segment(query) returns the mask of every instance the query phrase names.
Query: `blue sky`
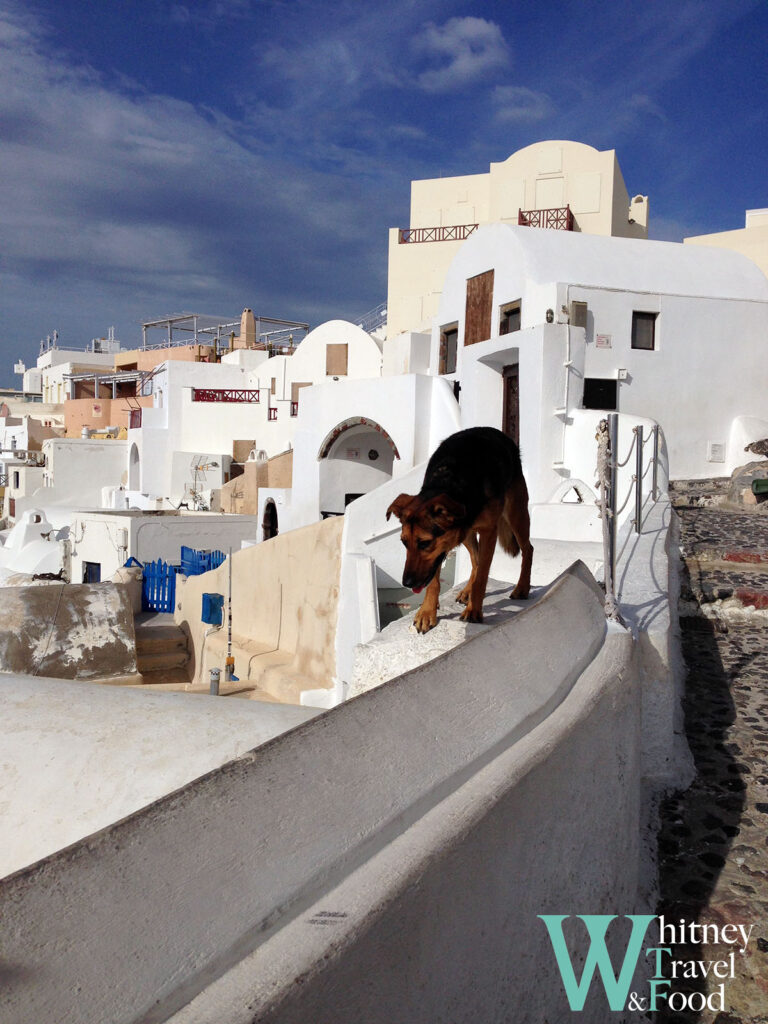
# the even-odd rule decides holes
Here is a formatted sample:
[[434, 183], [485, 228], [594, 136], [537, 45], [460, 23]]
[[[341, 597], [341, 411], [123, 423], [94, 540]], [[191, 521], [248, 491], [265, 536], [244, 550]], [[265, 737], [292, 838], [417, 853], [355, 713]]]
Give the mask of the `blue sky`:
[[650, 195], [651, 237], [679, 240], [685, 235], [743, 227], [745, 209], [768, 206], [767, 0], [682, 0], [678, 2], [515, 2], [256, 0], [0, 0], [0, 385], [20, 384], [11, 367], [17, 357], [33, 365], [39, 339], [58, 328], [62, 344], [82, 346], [114, 324], [124, 345], [141, 343], [140, 321], [184, 310], [236, 317], [246, 304], [266, 316], [321, 322], [335, 316], [354, 318], [386, 298], [387, 228], [407, 225], [410, 179], [488, 171], [488, 165], [541, 138], [572, 139], [617, 152], [629, 192]]

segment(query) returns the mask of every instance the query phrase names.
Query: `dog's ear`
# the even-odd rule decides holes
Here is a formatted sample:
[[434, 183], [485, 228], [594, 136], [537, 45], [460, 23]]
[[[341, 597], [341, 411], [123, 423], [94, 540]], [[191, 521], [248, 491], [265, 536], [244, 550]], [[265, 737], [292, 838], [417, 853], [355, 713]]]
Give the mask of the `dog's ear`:
[[393, 513], [398, 519], [402, 520], [402, 515], [405, 509], [413, 500], [414, 496], [404, 493], [402, 493], [393, 501], [387, 510], [386, 518], [388, 521]]
[[464, 505], [446, 494], [441, 494], [431, 500], [426, 508], [436, 523], [444, 529], [449, 529], [456, 525], [466, 514], [466, 509]]

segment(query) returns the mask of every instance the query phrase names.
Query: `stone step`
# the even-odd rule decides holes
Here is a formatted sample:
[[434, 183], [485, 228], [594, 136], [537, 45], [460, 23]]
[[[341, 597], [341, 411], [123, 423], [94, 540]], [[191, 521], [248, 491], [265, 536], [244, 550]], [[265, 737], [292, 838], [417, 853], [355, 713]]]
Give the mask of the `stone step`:
[[148, 653], [137, 654], [137, 669], [142, 675], [186, 667], [188, 660], [188, 653], [186, 649], [177, 649]]
[[157, 626], [138, 626], [135, 631], [137, 655], [160, 653], [165, 651], [176, 650], [187, 651], [187, 636], [181, 628], [174, 624], [165, 624]]

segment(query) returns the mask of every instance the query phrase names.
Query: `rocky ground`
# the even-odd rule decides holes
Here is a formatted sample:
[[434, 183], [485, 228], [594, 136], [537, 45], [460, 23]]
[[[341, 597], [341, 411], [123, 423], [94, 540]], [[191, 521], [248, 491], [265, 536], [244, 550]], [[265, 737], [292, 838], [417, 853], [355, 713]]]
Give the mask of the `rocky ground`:
[[[660, 912], [668, 921], [716, 925], [753, 926], [746, 948], [708, 941], [673, 947], [674, 958], [684, 962], [728, 961], [726, 979], [701, 978], [675, 979], [670, 990], [683, 993], [697, 1009], [706, 998], [711, 1006], [692, 1011], [665, 1010], [656, 1016], [659, 1024], [768, 1024], [768, 519], [768, 505], [746, 508], [728, 504], [726, 487], [712, 482], [694, 485], [677, 484], [672, 498], [681, 521], [681, 544], [684, 563], [680, 620], [687, 675], [684, 708], [687, 737], [697, 772], [689, 789], [670, 795], [662, 804], [659, 842]], [[716, 989], [724, 984], [722, 1008]], [[732, 973], [728, 956], [735, 949]]]

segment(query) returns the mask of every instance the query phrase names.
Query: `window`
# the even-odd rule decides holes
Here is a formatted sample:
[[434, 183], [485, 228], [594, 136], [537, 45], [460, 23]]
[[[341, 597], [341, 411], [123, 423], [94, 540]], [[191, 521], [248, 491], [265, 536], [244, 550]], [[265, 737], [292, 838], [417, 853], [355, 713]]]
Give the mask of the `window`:
[[14, 471], [13, 476], [13, 485], [14, 489], [18, 489], [20, 485], [20, 475], [19, 471]]
[[502, 336], [521, 330], [521, 300], [516, 301], [505, 305], [500, 308], [499, 335]]
[[439, 369], [439, 374], [449, 374], [455, 372], [457, 367], [458, 325], [459, 324], [455, 323], [441, 328], [440, 338]]
[[271, 377], [270, 393], [275, 396], [276, 390], [276, 377]]
[[328, 344], [326, 347], [326, 375], [331, 376], [345, 376], [348, 372], [348, 344]]
[[101, 563], [83, 561], [83, 576], [82, 583], [99, 583], [101, 580]]
[[632, 320], [631, 347], [634, 349], [651, 350], [655, 350], [655, 327], [658, 314], [654, 313], [646, 312], [633, 311]]
[[578, 327], [587, 328], [587, 323], [588, 305], [586, 301], [581, 301], [573, 300], [570, 305], [569, 321], [572, 326]]
[[268, 421], [275, 421], [277, 418], [277, 407], [270, 407], [268, 410]]
[[491, 335], [491, 326], [493, 303], [494, 271], [490, 270], [467, 280], [465, 319], [464, 344], [469, 345], [488, 340]]
[[584, 378], [584, 387], [583, 408], [613, 411], [617, 411], [617, 379]]

